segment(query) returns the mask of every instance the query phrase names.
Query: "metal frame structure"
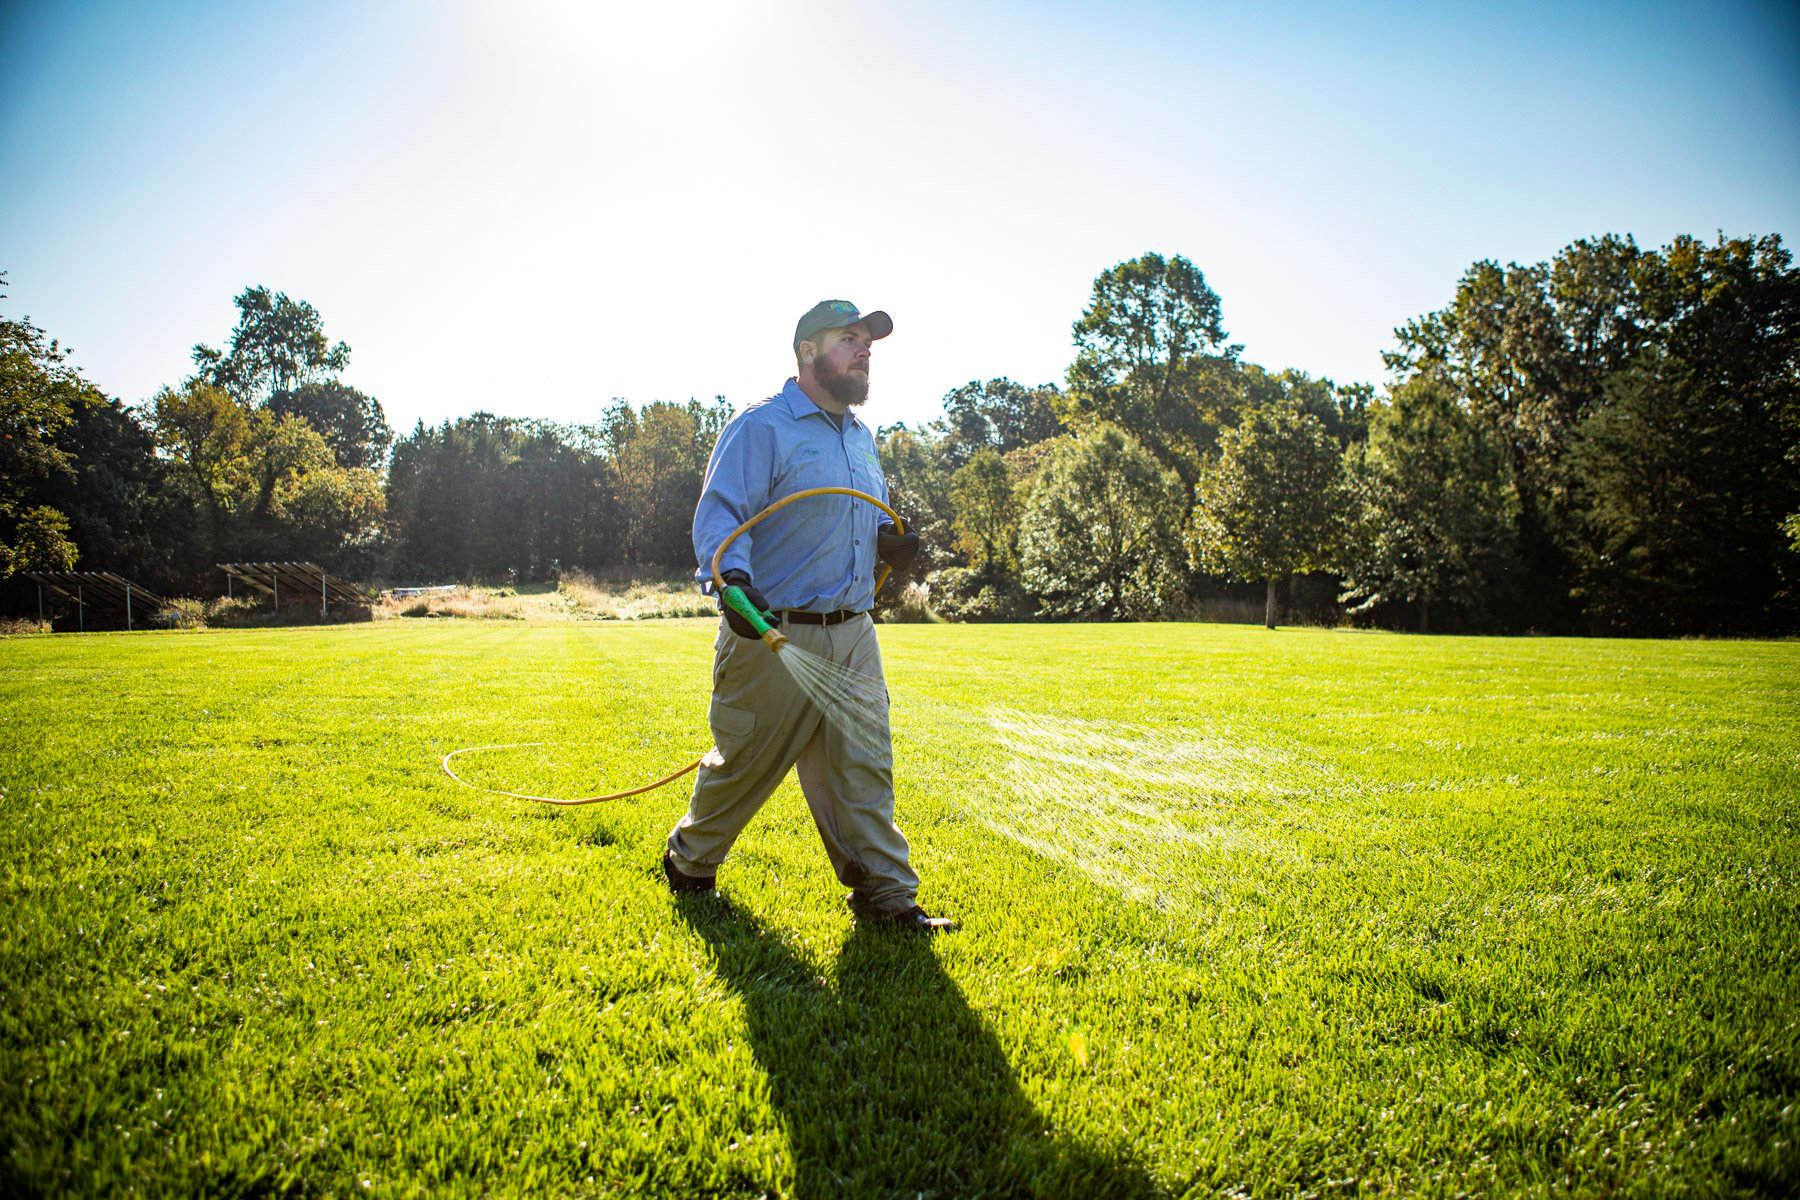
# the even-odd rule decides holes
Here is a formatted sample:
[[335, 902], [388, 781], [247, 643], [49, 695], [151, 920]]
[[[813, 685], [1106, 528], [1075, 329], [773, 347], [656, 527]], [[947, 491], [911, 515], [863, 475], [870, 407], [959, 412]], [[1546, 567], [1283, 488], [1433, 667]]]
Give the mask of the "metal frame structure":
[[150, 603], [152, 611], [164, 603], [163, 598], [115, 574], [107, 572], [28, 572], [21, 573], [38, 585], [39, 620], [43, 620], [43, 591], [47, 588], [54, 594], [74, 602], [78, 610], [78, 631], [85, 632], [85, 611], [90, 604], [107, 609], [124, 609], [128, 631], [134, 628], [133, 597]]
[[272, 598], [274, 606], [279, 612], [281, 587], [285, 584], [291, 592], [316, 594], [320, 597], [322, 617], [327, 614], [329, 603], [334, 601], [343, 606], [370, 607], [370, 598], [348, 582], [330, 577], [321, 567], [310, 563], [276, 562], [256, 563], [222, 563], [216, 565], [227, 574], [229, 596], [234, 582], [242, 583]]

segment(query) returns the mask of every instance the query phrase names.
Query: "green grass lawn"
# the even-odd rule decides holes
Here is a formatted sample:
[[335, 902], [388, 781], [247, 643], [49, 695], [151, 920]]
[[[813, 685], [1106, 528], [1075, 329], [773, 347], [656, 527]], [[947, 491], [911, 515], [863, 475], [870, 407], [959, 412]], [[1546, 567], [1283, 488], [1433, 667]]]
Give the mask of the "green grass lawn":
[[964, 931], [935, 940], [853, 928], [795, 785], [783, 785], [720, 874], [722, 898], [673, 900], [658, 874], [662, 839], [685, 805], [686, 783], [620, 803], [559, 810], [461, 788], [439, 772], [440, 756], [467, 745], [551, 742], [459, 758], [459, 771], [496, 788], [576, 795], [633, 786], [705, 750], [711, 623], [443, 623], [16, 639], [0, 643], [0, 788], [4, 923], [0, 936], [0, 1193], [184, 1195], [798, 1195], [1766, 1195], [1800, 1188], [1800, 877], [1800, 644], [1442, 638], [1212, 626], [892, 626], [881, 631], [894, 703], [900, 812], [931, 909], [960, 916]]

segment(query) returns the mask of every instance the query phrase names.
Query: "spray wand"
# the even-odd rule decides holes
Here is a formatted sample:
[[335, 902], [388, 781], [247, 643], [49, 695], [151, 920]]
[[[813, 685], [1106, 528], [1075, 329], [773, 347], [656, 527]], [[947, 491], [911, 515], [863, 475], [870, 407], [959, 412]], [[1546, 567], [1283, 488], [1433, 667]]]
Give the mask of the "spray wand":
[[720, 594], [723, 603], [746, 619], [772, 651], [778, 652], [788, 644], [788, 640], [774, 625], [774, 614], [758, 609], [740, 585], [726, 585]]

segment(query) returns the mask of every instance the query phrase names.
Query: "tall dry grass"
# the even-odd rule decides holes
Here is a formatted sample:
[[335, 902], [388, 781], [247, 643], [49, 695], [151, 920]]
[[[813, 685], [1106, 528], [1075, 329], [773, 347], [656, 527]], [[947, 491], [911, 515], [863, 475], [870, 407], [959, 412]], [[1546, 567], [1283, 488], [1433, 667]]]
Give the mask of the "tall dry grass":
[[404, 618], [457, 618], [511, 620], [523, 620], [531, 616], [525, 598], [511, 588], [490, 588], [460, 586], [448, 593], [401, 597], [385, 593], [373, 608], [375, 619]]
[[617, 570], [597, 572], [566, 570], [554, 587], [539, 584], [516, 587], [459, 586], [450, 593], [397, 597], [385, 594], [374, 608], [374, 616], [381, 618], [460, 618], [494, 620], [632, 620], [715, 615], [715, 602], [700, 594], [686, 572]]
[[597, 574], [580, 570], [564, 571], [557, 590], [566, 600], [573, 614], [582, 619], [631, 620], [716, 615], [716, 601], [700, 594], [691, 576], [684, 572], [659, 572], [651, 575], [620, 569]]

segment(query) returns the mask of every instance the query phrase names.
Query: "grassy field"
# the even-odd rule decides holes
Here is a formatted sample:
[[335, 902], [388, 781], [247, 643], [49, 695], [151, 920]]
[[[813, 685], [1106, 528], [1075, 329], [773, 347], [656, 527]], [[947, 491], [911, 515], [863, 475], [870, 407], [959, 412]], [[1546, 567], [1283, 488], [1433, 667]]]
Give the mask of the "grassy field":
[[556, 810], [459, 787], [439, 772], [441, 755], [469, 745], [548, 742], [460, 757], [462, 773], [492, 787], [573, 795], [641, 783], [703, 751], [712, 622], [395, 622], [340, 627], [13, 639], [0, 643], [0, 843], [5, 921], [0, 936], [0, 1193], [183, 1195], [1337, 1195], [1769, 1195], [1800, 1188], [1800, 839], [1800, 644], [1457, 639], [1215, 626], [893, 626], [882, 631], [894, 704], [900, 812], [931, 909], [960, 916], [964, 931], [935, 940], [853, 928], [794, 784], [783, 785], [721, 874], [721, 898], [673, 900], [658, 875], [661, 840], [686, 803], [682, 784], [619, 804]]

